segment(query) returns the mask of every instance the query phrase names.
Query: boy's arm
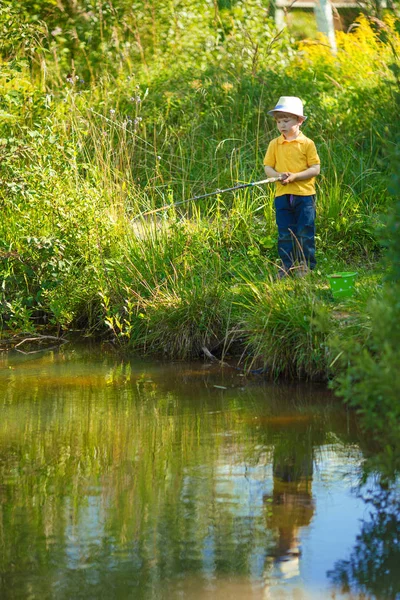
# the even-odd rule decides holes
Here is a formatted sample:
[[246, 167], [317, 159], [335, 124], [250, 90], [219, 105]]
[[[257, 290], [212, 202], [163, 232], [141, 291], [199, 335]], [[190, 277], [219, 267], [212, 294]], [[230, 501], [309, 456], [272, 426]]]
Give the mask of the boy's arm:
[[283, 176], [282, 175], [282, 173], [277, 172], [275, 169], [269, 166], [264, 165], [264, 169], [266, 174], [268, 178], [277, 177]]
[[315, 177], [320, 174], [320, 164], [311, 165], [311, 166], [305, 170], [297, 173], [287, 173], [285, 179], [281, 183], [284, 185], [297, 181], [301, 181]]
[[282, 173], [275, 170], [276, 160], [276, 151], [277, 139], [273, 139], [269, 144], [264, 160], [264, 169], [266, 174], [268, 178], [276, 177], [283, 178], [286, 173]]

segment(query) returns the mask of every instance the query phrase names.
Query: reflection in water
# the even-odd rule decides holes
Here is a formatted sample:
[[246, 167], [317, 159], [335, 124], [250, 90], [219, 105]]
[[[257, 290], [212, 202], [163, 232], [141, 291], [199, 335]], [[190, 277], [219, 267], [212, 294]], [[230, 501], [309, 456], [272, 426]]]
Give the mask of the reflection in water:
[[363, 598], [378, 598], [388, 600], [395, 600], [400, 598], [400, 492], [398, 488], [386, 490], [381, 490], [377, 493], [364, 497], [364, 501], [371, 505], [372, 516], [370, 520], [362, 523], [361, 529], [349, 559], [338, 561], [328, 575], [338, 588], [345, 593], [350, 592], [358, 594]]
[[299, 529], [310, 524], [314, 511], [314, 503], [312, 497], [313, 454], [313, 446], [314, 440], [309, 426], [305, 430], [301, 427], [300, 431], [296, 430], [292, 431], [290, 435], [281, 435], [279, 441], [275, 444], [273, 460], [273, 491], [271, 496], [265, 496], [264, 500], [268, 507], [267, 527], [277, 531], [277, 539], [275, 544], [270, 550], [269, 555], [274, 558], [284, 579], [299, 575], [299, 559], [301, 551], [298, 538]]
[[[356, 431], [349, 416], [323, 389], [316, 386], [272, 385], [200, 363], [193, 366], [117, 360], [105, 352], [63, 348], [59, 352], [33, 358], [5, 357], [0, 365], [1, 420], [0, 425], [0, 599], [133, 598], [137, 600], [157, 599], [254, 598], [331, 598], [326, 572], [344, 553], [356, 533], [358, 514], [341, 529], [343, 502], [349, 514], [356, 508], [348, 489], [357, 477], [361, 458]], [[344, 544], [335, 550], [326, 538], [327, 524], [336, 519]]]

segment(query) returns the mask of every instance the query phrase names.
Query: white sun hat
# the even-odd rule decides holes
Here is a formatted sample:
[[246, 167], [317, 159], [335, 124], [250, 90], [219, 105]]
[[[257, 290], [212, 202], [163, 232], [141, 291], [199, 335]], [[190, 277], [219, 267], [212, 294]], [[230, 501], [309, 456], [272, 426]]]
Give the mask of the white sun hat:
[[303, 113], [303, 104], [299, 97], [295, 97], [287, 96], [283, 96], [279, 98], [276, 106], [272, 110], [268, 111], [268, 115], [274, 116], [275, 113], [279, 112], [283, 112], [292, 114], [302, 118], [305, 120], [307, 117]]

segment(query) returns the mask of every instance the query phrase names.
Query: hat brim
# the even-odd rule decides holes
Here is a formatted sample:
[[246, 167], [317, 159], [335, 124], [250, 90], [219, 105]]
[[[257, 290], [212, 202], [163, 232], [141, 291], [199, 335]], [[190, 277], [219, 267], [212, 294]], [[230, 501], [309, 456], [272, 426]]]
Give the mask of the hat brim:
[[273, 117], [274, 117], [276, 113], [285, 113], [292, 114], [297, 117], [300, 118], [301, 118], [305, 121], [307, 118], [307, 116], [301, 115], [296, 114], [291, 111], [286, 109], [287, 108], [276, 108], [271, 110], [267, 112], [267, 114]]

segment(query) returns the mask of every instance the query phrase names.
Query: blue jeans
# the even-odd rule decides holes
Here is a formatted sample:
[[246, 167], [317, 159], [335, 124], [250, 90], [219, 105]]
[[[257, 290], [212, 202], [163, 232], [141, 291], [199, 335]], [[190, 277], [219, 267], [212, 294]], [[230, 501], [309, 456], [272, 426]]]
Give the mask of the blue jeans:
[[284, 268], [288, 270], [292, 267], [295, 262], [304, 262], [308, 265], [310, 269], [314, 269], [316, 265], [315, 254], [315, 195], [305, 196], [286, 194], [275, 198], [276, 220], [278, 231], [278, 252]]

